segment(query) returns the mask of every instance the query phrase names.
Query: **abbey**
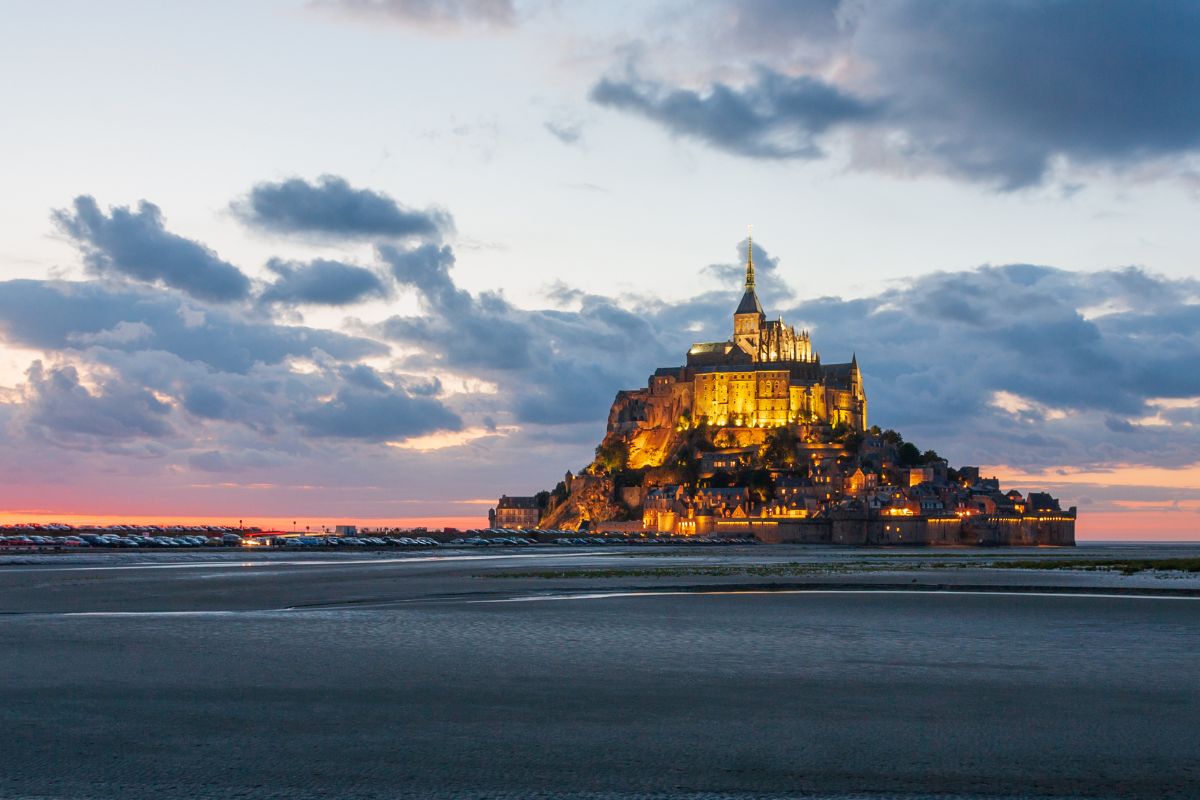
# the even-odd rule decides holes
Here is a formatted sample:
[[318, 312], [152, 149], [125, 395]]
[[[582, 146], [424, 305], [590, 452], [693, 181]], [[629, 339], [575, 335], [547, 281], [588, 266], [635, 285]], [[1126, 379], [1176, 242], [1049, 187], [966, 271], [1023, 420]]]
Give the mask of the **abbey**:
[[[595, 525], [636, 535], [752, 536], [761, 541], [848, 545], [1073, 545], [1076, 512], [1045, 492], [1002, 491], [999, 479], [982, 477], [979, 466], [953, 467], [933, 450], [922, 450], [895, 431], [868, 425], [866, 393], [856, 356], [847, 363], [822, 364], [807, 332], [767, 318], [756, 293], [752, 244], [748, 248], [744, 292], [734, 312], [729, 340], [692, 344], [683, 366], [656, 369], [645, 388], [618, 391], [609, 414], [607, 431], [592, 460], [577, 476], [570, 473], [552, 490], [521, 500], [542, 529], [595, 529]], [[495, 520], [513, 498], [504, 497], [498, 507]]]
[[647, 389], [622, 393], [613, 409], [609, 430], [647, 422], [662, 424], [669, 417], [674, 424], [691, 427], [705, 424], [721, 428], [771, 428], [791, 425], [821, 423], [863, 431], [867, 426], [867, 403], [857, 359], [838, 364], [822, 364], [819, 355], [813, 350], [808, 331], [798, 331], [781, 320], [768, 320], [756, 293], [752, 242], [748, 245], [744, 293], [733, 315], [733, 335], [728, 341], [696, 343], [689, 349], [684, 367], [660, 368], [650, 377]]

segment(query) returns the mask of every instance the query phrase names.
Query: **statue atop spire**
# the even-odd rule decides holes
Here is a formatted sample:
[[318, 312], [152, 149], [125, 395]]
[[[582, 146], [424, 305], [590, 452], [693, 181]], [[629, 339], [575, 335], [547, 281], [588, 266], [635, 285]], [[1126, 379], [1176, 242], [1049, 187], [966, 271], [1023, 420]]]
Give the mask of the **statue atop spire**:
[[735, 318], [744, 315], [753, 315], [758, 319], [754, 324], [755, 330], [766, 319], [756, 294], [753, 255], [752, 224], [749, 228], [747, 243], [747, 255], [745, 271], [744, 293], [735, 313]]
[[747, 262], [745, 280], [745, 292], [753, 292], [755, 289], [755, 283], [753, 259], [753, 249], [752, 232], [753, 226], [751, 223], [748, 228]]

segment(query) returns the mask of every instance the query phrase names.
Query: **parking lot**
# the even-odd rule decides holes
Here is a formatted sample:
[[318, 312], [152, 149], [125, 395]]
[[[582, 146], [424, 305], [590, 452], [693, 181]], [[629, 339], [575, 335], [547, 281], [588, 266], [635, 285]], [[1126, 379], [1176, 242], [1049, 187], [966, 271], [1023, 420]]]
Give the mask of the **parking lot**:
[[753, 538], [687, 536], [651, 533], [625, 533], [608, 531], [582, 532], [558, 530], [489, 528], [454, 532], [367, 530], [355, 535], [311, 535], [214, 526], [113, 525], [101, 528], [77, 528], [65, 525], [18, 525], [0, 527], [0, 550], [8, 552], [49, 552], [94, 549], [238, 548], [243, 547], [289, 549], [410, 549], [498, 547], [590, 547], [673, 544], [691, 546], [712, 546], [755, 543]]

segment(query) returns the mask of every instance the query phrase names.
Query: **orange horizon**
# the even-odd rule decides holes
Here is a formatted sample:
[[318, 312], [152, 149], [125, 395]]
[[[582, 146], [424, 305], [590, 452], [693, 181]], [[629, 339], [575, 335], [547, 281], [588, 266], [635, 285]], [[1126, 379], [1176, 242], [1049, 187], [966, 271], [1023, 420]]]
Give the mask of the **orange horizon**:
[[[208, 525], [256, 527], [266, 530], [318, 530], [346, 524], [367, 528], [378, 527], [441, 529], [448, 527], [460, 529], [481, 528], [487, 525], [486, 514], [467, 516], [375, 517], [267, 516], [190, 515], [54, 513], [42, 510], [0, 510], [0, 524], [38, 523], [62, 523], [78, 526], [87, 524], [106, 525], [119, 524]], [[1077, 529], [1077, 541], [1200, 541], [1200, 515], [1183, 511], [1128, 511], [1081, 513]]]
[[334, 517], [298, 516], [283, 517], [262, 515], [230, 516], [215, 515], [211, 516], [183, 515], [55, 513], [43, 511], [12, 511], [0, 510], [0, 525], [28, 523], [38, 524], [59, 523], [77, 526], [93, 524], [98, 525], [128, 524], [187, 525], [211, 525], [279, 530], [318, 530], [322, 527], [332, 528], [338, 525], [357, 525], [361, 527], [376, 527], [477, 528], [486, 526], [487, 515], [467, 516], [356, 518]]

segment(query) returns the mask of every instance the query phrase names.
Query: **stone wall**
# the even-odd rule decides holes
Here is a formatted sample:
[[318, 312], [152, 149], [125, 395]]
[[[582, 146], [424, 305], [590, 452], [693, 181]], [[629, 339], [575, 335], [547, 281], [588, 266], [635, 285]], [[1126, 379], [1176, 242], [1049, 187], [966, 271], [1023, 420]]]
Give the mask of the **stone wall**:
[[815, 519], [790, 521], [758, 520], [720, 520], [714, 533], [718, 535], [751, 533], [759, 540], [768, 543], [834, 544], [852, 546], [1074, 546], [1074, 520], [1068, 517], [1021, 517], [963, 521], [956, 517], [937, 518], [915, 517], [880, 517], [867, 514], [845, 514]]

